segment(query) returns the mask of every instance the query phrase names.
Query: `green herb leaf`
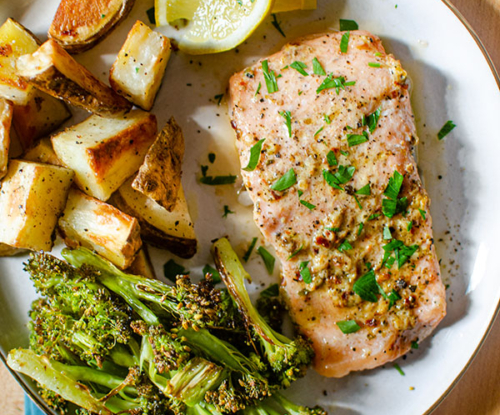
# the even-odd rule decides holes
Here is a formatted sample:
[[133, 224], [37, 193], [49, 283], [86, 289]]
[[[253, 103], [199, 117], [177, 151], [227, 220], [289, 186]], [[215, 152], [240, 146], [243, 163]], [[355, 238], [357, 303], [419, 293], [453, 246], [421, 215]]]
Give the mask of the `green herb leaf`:
[[316, 137], [322, 130], [323, 132], [324, 127], [321, 127], [315, 132], [314, 137]]
[[407, 197], [403, 197], [396, 200], [384, 199], [382, 202], [382, 212], [386, 217], [391, 218], [397, 214], [401, 213], [405, 214], [408, 204]]
[[441, 140], [453, 130], [456, 126], [451, 120], [448, 120], [441, 129], [438, 133], [438, 139]]
[[316, 57], [312, 59], [313, 67], [313, 73], [317, 75], [325, 76], [326, 74], [326, 73], [323, 67]]
[[296, 256], [303, 248], [303, 245], [301, 245], [298, 249], [291, 254], [287, 259], [289, 260]]
[[363, 300], [371, 302], [377, 302], [378, 300], [377, 293], [379, 293], [379, 286], [376, 280], [375, 274], [373, 270], [370, 271], [357, 280], [353, 286], [353, 291], [363, 299]]
[[422, 210], [423, 209], [418, 209], [423, 219], [426, 220], [426, 211]]
[[381, 112], [381, 107], [379, 107], [376, 111], [368, 116], [366, 121], [369, 129], [369, 133], [373, 133], [377, 127]]
[[386, 240], [390, 240], [392, 239], [392, 235], [389, 227], [387, 226], [385, 226], [383, 230], [383, 239]]
[[314, 210], [316, 206], [315, 205], [303, 200], [300, 200], [300, 203], [306, 207], [310, 210]]
[[297, 192], [299, 197], [299, 198], [303, 195], [303, 191], [299, 189]]
[[139, 71], [139, 67], [136, 67], [135, 70], [136, 73], [140, 72]]
[[274, 270], [275, 260], [274, 256], [267, 251], [264, 247], [260, 246], [257, 250], [258, 254], [260, 255], [264, 262], [266, 268], [269, 274], [272, 275]]
[[405, 374], [403, 370], [401, 368], [396, 362], [393, 366], [400, 374], [401, 376], [405, 376]]
[[359, 200], [355, 194], [353, 196], [355, 200], [357, 205], [358, 205], [359, 209], [361, 209], [362, 211], [363, 208]]
[[305, 68], [308, 66], [303, 62], [299, 61], [295, 61], [289, 66], [294, 69], [304, 76], [308, 76], [309, 75], [305, 70]]
[[381, 216], [381, 214], [380, 213], [377, 213], [370, 215], [367, 220], [370, 221], [375, 219]]
[[389, 295], [388, 294], [389, 304], [389, 311], [391, 308], [395, 303], [397, 301], [401, 299], [400, 295], [394, 290], [393, 289]]
[[357, 235], [358, 237], [361, 233], [364, 227], [364, 223], [362, 222], [361, 221], [358, 227]]
[[340, 31], [354, 30], [358, 30], [359, 28], [358, 24], [353, 20], [341, 19], [340, 20]]
[[420, 247], [417, 245], [407, 246], [402, 242], [398, 240], [394, 239], [387, 244], [383, 246], [385, 252], [383, 260], [383, 265], [384, 263], [389, 269], [395, 261], [398, 265], [399, 270]]
[[344, 184], [348, 182], [352, 179], [353, 176], [355, 171], [355, 167], [353, 166], [346, 166], [340, 165], [337, 172], [333, 175], [338, 181], [339, 184]]
[[219, 107], [224, 96], [224, 94], [217, 94], [219, 95], [215, 95], [214, 98], [217, 102], [217, 104]]
[[280, 26], [280, 23], [278, 22], [276, 14], [273, 13], [272, 15], [273, 19], [271, 23], [276, 29], [283, 37], [286, 37], [285, 33], [283, 31]]
[[331, 124], [331, 120], [329, 116], [325, 114], [324, 115], [324, 119], [327, 124]]
[[411, 230], [413, 226], [413, 222], [414, 221], [410, 220], [407, 225], [407, 230], [408, 232], [411, 231]]
[[275, 283], [276, 284], [272, 284], [267, 288], [260, 293], [260, 296], [263, 297], [269, 298], [272, 297], [278, 297], [279, 295], [279, 284]]
[[340, 321], [336, 322], [337, 325], [341, 331], [345, 334], [349, 334], [357, 332], [361, 328], [357, 323], [356, 321], [352, 320], [348, 320], [344, 321]]
[[263, 144], [265, 140], [265, 138], [260, 140], [250, 148], [250, 157], [247, 166], [243, 168], [243, 170], [248, 171], [253, 171], [257, 167], [260, 157]]
[[419, 347], [418, 341], [412, 341], [411, 346], [412, 349], [418, 349]]
[[338, 182], [334, 175], [330, 171], [326, 170], [323, 170], [323, 176], [328, 185], [332, 187], [333, 188], [340, 190], [343, 190], [343, 188], [339, 186], [340, 185], [336, 183]]
[[352, 245], [346, 240], [345, 240], [338, 246], [338, 250], [341, 252], [348, 250], [353, 249]]
[[399, 194], [404, 178], [404, 176], [400, 174], [397, 170], [395, 170], [392, 177], [390, 178], [387, 186], [384, 192], [384, 195], [393, 200], [396, 200]]
[[237, 176], [235, 175], [227, 175], [223, 176], [204, 176], [200, 178], [200, 182], [207, 185], [223, 185], [234, 184], [236, 180]]
[[368, 135], [366, 131], [364, 131], [362, 135], [356, 134], [349, 134], [347, 135], [347, 139], [349, 147], [357, 146], [358, 145], [366, 142], [369, 141]]
[[339, 232], [340, 230], [340, 228], [336, 227], [325, 227], [326, 230], [333, 232]]
[[221, 216], [225, 218], [229, 215], [227, 214], [232, 214], [236, 213], [230, 210], [228, 205], [224, 205], [224, 214]]
[[296, 175], [293, 168], [292, 168], [287, 172], [271, 186], [271, 189], [275, 191], [283, 191], [289, 188], [295, 184], [297, 180]]
[[355, 81], [346, 82], [345, 78], [343, 77], [333, 78], [333, 74], [329, 74], [323, 81], [321, 85], [317, 88], [316, 93], [318, 94], [322, 91], [326, 89], [330, 89], [334, 88], [336, 91], [337, 95], [339, 94], [340, 90], [341, 89], [345, 89], [346, 86], [350, 86], [355, 85]]
[[381, 66], [381, 64], [377, 62], [369, 62], [368, 65], [369, 67], [376, 68], [380, 68]]
[[155, 15], [155, 8], [154, 6], [150, 8], [146, 11], [149, 20], [151, 25], [152, 24], [154, 25], [156, 24]]
[[292, 136], [291, 118], [291, 114], [290, 111], [282, 111], [278, 113], [285, 119], [285, 124], [287, 128], [289, 137], [291, 138]]
[[208, 156], [209, 162], [213, 164], [216, 158], [216, 154], [211, 152], [211, 153], [208, 154]]
[[278, 91], [278, 86], [275, 72], [272, 69], [270, 72], [268, 65], [268, 61], [267, 59], [263, 61], [262, 62], [262, 68], [265, 81], [268, 93], [274, 93]]
[[208, 166], [205, 165], [201, 165], [201, 167], [202, 177], [206, 177], [207, 169], [208, 171]]
[[164, 274], [165, 277], [174, 283], [176, 282], [176, 277], [179, 275], [185, 275], [189, 274], [189, 271], [186, 271], [185, 267], [181, 265], [176, 263], [173, 259], [170, 259], [169, 261], [165, 263], [163, 268]]
[[299, 267], [300, 273], [301, 276], [303, 281], [308, 284], [312, 282], [312, 279], [310, 271], [308, 267], [309, 261], [305, 261], [301, 262]]
[[343, 34], [341, 40], [340, 45], [340, 49], [341, 53], [347, 53], [348, 49], [348, 48], [350, 33], [348, 30], [347, 32]]
[[371, 195], [371, 191], [370, 184], [369, 182], [368, 184], [364, 186], [357, 191], [354, 193], [358, 195], [363, 195], [367, 196]]
[[330, 150], [327, 154], [327, 161], [330, 166], [337, 166], [338, 164], [338, 162], [336, 156], [334, 152]]
[[339, 150], [341, 154], [345, 156], [345, 157], [349, 156], [349, 152], [343, 150]]
[[204, 276], [205, 276], [208, 274], [210, 274], [213, 282], [216, 283], [216, 284], [221, 282], [222, 281], [220, 273], [214, 268], [211, 266], [207, 264], [206, 264], [203, 269], [202, 271]]
[[251, 242], [249, 247], [243, 257], [244, 262], [248, 262], [248, 261], [255, 246], [257, 242], [258, 238], [256, 237], [254, 237]]
[[256, 96], [259, 94], [262, 84], [261, 86], [261, 82], [259, 82], [258, 86], [255, 93], [255, 97]]

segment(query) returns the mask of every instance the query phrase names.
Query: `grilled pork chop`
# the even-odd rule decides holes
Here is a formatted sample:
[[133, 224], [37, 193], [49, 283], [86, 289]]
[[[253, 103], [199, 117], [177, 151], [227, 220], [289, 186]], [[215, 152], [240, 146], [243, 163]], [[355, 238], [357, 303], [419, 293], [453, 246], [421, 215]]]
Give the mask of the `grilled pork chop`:
[[[241, 164], [249, 168], [241, 172], [254, 204], [254, 218], [268, 242], [274, 246], [282, 264], [282, 286], [293, 319], [303, 333], [311, 339], [316, 354], [314, 366], [321, 375], [340, 378], [352, 371], [377, 367], [406, 353], [414, 343], [426, 338], [446, 314], [445, 292], [433, 243], [429, 199], [423, 187], [411, 151], [418, 141], [405, 73], [397, 59], [385, 52], [380, 39], [365, 31], [354, 31], [349, 34], [340, 32], [313, 36], [288, 44], [279, 52], [232, 77], [230, 83], [230, 108]], [[258, 155], [258, 141], [264, 139], [257, 166], [252, 171], [251, 150]]]

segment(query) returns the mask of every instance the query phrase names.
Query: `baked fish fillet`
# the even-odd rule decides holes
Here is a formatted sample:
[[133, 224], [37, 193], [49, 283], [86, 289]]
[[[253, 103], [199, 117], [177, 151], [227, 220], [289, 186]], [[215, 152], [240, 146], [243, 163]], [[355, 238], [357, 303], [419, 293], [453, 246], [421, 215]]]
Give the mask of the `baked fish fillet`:
[[[410, 102], [406, 73], [394, 57], [386, 53], [379, 38], [365, 31], [354, 31], [349, 34], [340, 32], [312, 36], [287, 44], [281, 51], [233, 76], [230, 81], [230, 112], [241, 162], [244, 181], [254, 203], [254, 219], [268, 242], [273, 245], [282, 264], [282, 286], [293, 319], [303, 333], [311, 339], [316, 354], [314, 365], [319, 374], [331, 377], [342, 377], [353, 371], [377, 367], [406, 353], [412, 345], [428, 336], [446, 314], [445, 292], [434, 247], [428, 195], [422, 185], [412, 151], [418, 140]], [[252, 171], [251, 148], [258, 155], [258, 142], [264, 138], [257, 167]]]

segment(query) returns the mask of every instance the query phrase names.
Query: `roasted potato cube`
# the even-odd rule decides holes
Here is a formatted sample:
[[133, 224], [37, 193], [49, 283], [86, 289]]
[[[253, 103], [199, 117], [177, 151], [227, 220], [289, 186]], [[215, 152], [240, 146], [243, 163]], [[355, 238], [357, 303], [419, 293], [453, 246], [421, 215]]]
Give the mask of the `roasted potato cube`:
[[48, 94], [91, 112], [103, 116], [122, 114], [130, 110], [132, 106], [128, 101], [116, 93], [109, 87], [99, 80], [89, 71], [75, 60], [54, 40], [50, 39], [43, 44], [36, 52], [22, 56], [17, 61], [17, 70], [20, 77]]
[[151, 279], [157, 279], [156, 276], [153, 265], [152, 265], [147, 247], [147, 245], [143, 245], [137, 254], [133, 262], [125, 271], [130, 274], [143, 276], [143, 277]]
[[8, 101], [4, 99], [0, 99], [0, 179], [4, 177], [7, 172], [9, 151], [10, 145], [10, 131], [13, 112], [13, 108], [12, 104]]
[[54, 230], [59, 216], [64, 208], [69, 188], [73, 178], [73, 172], [65, 168], [38, 163], [18, 160], [10, 160], [8, 172], [2, 183], [0, 194], [0, 242], [18, 248], [48, 251], [52, 250]]
[[49, 29], [49, 36], [55, 39], [70, 53], [79, 53], [89, 49], [106, 37], [120, 21], [125, 18], [132, 8], [135, 0], [62, 0], [59, 6]]
[[52, 147], [52, 144], [50, 138], [43, 138], [37, 142], [34, 146], [30, 148], [20, 157], [24, 160], [43, 163], [65, 167], [63, 163], [58, 159]]
[[144, 162], [141, 166], [137, 175], [132, 184], [132, 187], [147, 196], [151, 198], [169, 211], [173, 210], [176, 204], [178, 191], [181, 186], [182, 160], [184, 155], [184, 139], [181, 129], [172, 117], [159, 134], [147, 153]]
[[1, 243], [0, 244], [0, 257], [4, 257], [17, 255], [26, 252], [26, 250], [18, 248], [12, 247], [8, 245]]
[[73, 187], [69, 193], [65, 210], [58, 223], [60, 233], [67, 245], [73, 248], [83, 246], [92, 249], [118, 266], [123, 269], [131, 265], [134, 260], [136, 254], [141, 247], [140, 228], [137, 220], [108, 204], [86, 195]]
[[150, 110], [153, 105], [156, 95], [160, 87], [170, 55], [170, 39], [152, 30], [142, 22], [137, 21], [129, 33], [110, 71], [110, 85], [114, 90], [136, 105], [146, 110]]
[[92, 116], [80, 123], [64, 130], [51, 138], [55, 153], [65, 166], [75, 171], [75, 180], [78, 187], [86, 193], [103, 201], [107, 200], [116, 189], [139, 168], [149, 147], [154, 140], [157, 131], [156, 116], [136, 109], [123, 117], [106, 119], [98, 116]]
[[151, 199], [138, 192], [131, 187], [131, 181], [129, 178], [113, 196], [111, 202], [121, 210], [138, 219], [141, 226], [141, 233], [142, 239], [152, 245], [162, 249], [166, 249], [183, 258], [191, 258], [196, 252], [197, 242], [193, 223], [190, 216], [182, 187], [179, 190], [177, 204], [171, 213]]
[[71, 116], [71, 114], [65, 103], [57, 99], [38, 90], [35, 90], [27, 105], [22, 106], [18, 105], [14, 105], [13, 125], [24, 150], [30, 148], [36, 140], [49, 134], [52, 132]]
[[33, 53], [38, 49], [39, 45], [38, 39], [29, 31], [16, 21], [9, 18], [0, 28], [0, 96], [11, 101], [16, 104], [21, 105], [27, 104], [34, 89], [31, 85], [17, 75], [16, 66], [16, 62], [19, 57], [25, 54]]

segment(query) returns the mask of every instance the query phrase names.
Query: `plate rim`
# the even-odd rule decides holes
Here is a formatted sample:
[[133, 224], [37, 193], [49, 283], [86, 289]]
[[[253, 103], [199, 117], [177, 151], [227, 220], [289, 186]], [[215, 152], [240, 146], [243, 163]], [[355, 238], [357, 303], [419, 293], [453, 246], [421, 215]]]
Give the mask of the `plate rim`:
[[[500, 314], [500, 298], [499, 298], [487, 328], [469, 359], [460, 372], [441, 395], [422, 415], [429, 415], [436, 410], [449, 395], [460, 381], [478, 355], [491, 331], [496, 320]], [[489, 53], [478, 35], [471, 25], [461, 12], [451, 2], [451, 0], [440, 0], [455, 16], [461, 22], [475, 42], [485, 59], [496, 82], [499, 91], [500, 93], [500, 78], [499, 73]], [[41, 397], [38, 393], [36, 393], [24, 379], [24, 376], [10, 368], [7, 363], [7, 357], [2, 349], [0, 349], [0, 359], [9, 372], [18, 384], [35, 404], [47, 415], [57, 415]]]

